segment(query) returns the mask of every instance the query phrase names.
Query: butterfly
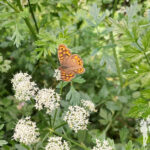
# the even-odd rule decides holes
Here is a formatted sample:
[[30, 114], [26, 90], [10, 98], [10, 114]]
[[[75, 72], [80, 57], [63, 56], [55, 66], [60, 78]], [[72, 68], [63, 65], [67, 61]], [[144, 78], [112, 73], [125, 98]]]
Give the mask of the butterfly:
[[71, 54], [70, 50], [63, 44], [60, 44], [58, 48], [58, 57], [61, 67], [60, 65], [59, 69], [61, 73], [61, 79], [64, 81], [70, 81], [74, 78], [76, 74], [81, 74], [85, 72], [85, 70], [83, 66], [83, 62], [81, 58], [76, 54]]

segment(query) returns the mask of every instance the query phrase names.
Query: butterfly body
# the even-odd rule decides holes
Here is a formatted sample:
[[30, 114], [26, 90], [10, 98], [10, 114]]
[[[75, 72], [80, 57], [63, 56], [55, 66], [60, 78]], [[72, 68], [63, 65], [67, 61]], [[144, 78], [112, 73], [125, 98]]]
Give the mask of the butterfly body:
[[85, 69], [83, 67], [83, 62], [81, 58], [76, 54], [74, 54], [72, 55], [69, 49], [63, 44], [61, 44], [60, 46], [59, 44], [58, 52], [58, 56], [61, 66], [60, 65], [59, 69], [61, 72], [61, 79], [65, 81], [70, 81], [74, 78], [76, 74], [80, 74], [84, 73]]

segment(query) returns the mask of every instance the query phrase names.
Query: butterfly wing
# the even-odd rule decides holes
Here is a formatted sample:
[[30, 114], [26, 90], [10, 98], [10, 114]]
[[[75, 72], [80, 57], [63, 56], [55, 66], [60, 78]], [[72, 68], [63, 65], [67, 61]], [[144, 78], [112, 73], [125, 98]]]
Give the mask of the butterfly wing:
[[71, 71], [66, 70], [61, 67], [59, 67], [59, 69], [61, 72], [61, 79], [64, 81], [70, 81], [75, 77], [75, 73]]
[[58, 51], [58, 56], [61, 66], [60, 65], [59, 69], [61, 72], [61, 79], [64, 81], [71, 81], [75, 76], [75, 74], [80, 74], [84, 73], [85, 69], [83, 67], [83, 62], [81, 58], [76, 54], [72, 55], [68, 48], [63, 44], [61, 44], [60, 46], [59, 44]]
[[58, 56], [61, 66], [63, 64], [64, 60], [65, 60], [69, 57], [71, 56], [71, 52], [69, 50], [64, 44], [60, 44], [58, 48]]
[[83, 66], [83, 62], [81, 58], [76, 54], [72, 54], [74, 55], [71, 55], [71, 57], [73, 64], [72, 71], [73, 69], [74, 73], [79, 74], [81, 74], [85, 72], [85, 70]]

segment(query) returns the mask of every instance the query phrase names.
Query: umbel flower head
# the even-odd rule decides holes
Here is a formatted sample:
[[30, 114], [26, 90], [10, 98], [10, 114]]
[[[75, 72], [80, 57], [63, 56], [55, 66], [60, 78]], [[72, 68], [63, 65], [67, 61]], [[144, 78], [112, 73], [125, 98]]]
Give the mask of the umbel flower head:
[[97, 110], [96, 111], [95, 106], [93, 102], [89, 100], [83, 100], [82, 98], [81, 102], [84, 108], [88, 110], [90, 112], [96, 112]]
[[92, 148], [94, 149], [91, 150], [112, 150], [114, 149], [110, 146], [108, 141], [106, 140], [105, 139], [102, 143], [100, 140], [96, 139], [96, 146]]
[[13, 137], [15, 140], [25, 144], [26, 145], [30, 145], [35, 143], [38, 142], [39, 138], [38, 139], [39, 135], [39, 132], [37, 126], [36, 128], [36, 123], [31, 121], [30, 118], [31, 117], [27, 117], [24, 119], [20, 119], [16, 125]]
[[140, 125], [140, 130], [143, 136], [143, 146], [145, 147], [147, 144], [148, 136], [148, 132], [150, 132], [150, 116], [148, 116], [145, 120], [143, 119], [141, 120]]
[[24, 73], [20, 72], [20, 73], [15, 74], [12, 80], [11, 81], [13, 85], [13, 88], [15, 92], [15, 95], [16, 99], [20, 100], [20, 101], [24, 100], [25, 101], [29, 100], [35, 96], [35, 92], [36, 92], [38, 88], [37, 88], [35, 83], [30, 81], [32, 77], [26, 73]]
[[71, 106], [70, 105], [69, 110], [64, 117], [64, 121], [66, 121], [71, 129], [75, 131], [76, 132], [78, 132], [78, 130], [83, 130], [87, 129], [88, 120], [89, 114], [90, 113], [83, 108], [79, 106]]
[[55, 72], [53, 76], [54, 78], [55, 76], [56, 80], [59, 80], [57, 81], [61, 80], [61, 73], [59, 69], [55, 69]]
[[70, 150], [70, 149], [67, 142], [66, 141], [62, 141], [62, 137], [50, 137], [48, 141], [50, 142], [46, 145], [45, 150]]
[[39, 90], [35, 98], [36, 102], [35, 106], [36, 108], [36, 109], [40, 110], [44, 108], [48, 109], [47, 110], [47, 113], [51, 113], [52, 111], [56, 109], [60, 106], [59, 101], [60, 103], [60, 98], [59, 94], [55, 93], [56, 92], [52, 89], [51, 88], [47, 89], [43, 89]]

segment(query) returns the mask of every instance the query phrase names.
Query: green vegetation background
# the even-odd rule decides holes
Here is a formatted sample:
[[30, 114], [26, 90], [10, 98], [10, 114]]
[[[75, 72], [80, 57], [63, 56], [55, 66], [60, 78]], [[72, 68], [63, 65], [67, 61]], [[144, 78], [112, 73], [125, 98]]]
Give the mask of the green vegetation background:
[[[37, 123], [41, 131], [41, 138], [45, 137], [46, 131], [44, 129], [48, 127], [49, 117], [44, 111], [37, 111], [32, 103], [28, 102], [21, 110], [18, 108], [19, 102], [14, 97], [14, 91], [12, 90], [11, 79], [15, 73], [22, 71], [31, 74], [34, 80], [40, 88], [45, 87], [51, 87], [59, 91], [60, 85], [53, 76], [54, 70], [58, 68], [59, 64], [57, 56], [57, 48], [59, 44], [64, 43], [70, 48], [72, 53], [79, 54], [83, 60], [86, 71], [83, 75], [77, 76], [71, 83], [65, 84], [62, 94], [62, 107], [66, 110], [69, 105], [73, 105], [80, 104], [80, 99], [91, 99], [95, 104], [98, 111], [90, 116], [90, 123], [87, 131], [76, 133], [71, 132], [67, 125], [65, 128], [67, 135], [71, 138], [90, 147], [94, 145], [93, 139], [106, 137], [114, 140], [115, 145], [117, 150], [146, 150], [150, 149], [149, 143], [146, 148], [142, 148], [142, 135], [139, 130], [139, 120], [150, 115], [150, 48], [150, 10], [150, 0], [129, 0], [131, 1], [120, 0], [30, 0], [30, 6], [26, 0], [14, 0], [10, 1], [6, 0], [0, 0], [0, 52], [4, 59], [11, 60], [11, 68], [7, 73], [0, 71], [0, 145], [2, 150], [27, 150], [31, 147], [15, 142], [12, 138], [15, 125], [20, 118], [31, 115], [33, 120]], [[38, 148], [42, 150], [46, 143], [46, 139]], [[79, 150], [82, 149], [72, 145], [72, 150]], [[56, 121], [59, 123], [59, 117]]]

